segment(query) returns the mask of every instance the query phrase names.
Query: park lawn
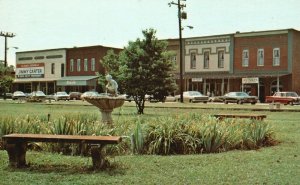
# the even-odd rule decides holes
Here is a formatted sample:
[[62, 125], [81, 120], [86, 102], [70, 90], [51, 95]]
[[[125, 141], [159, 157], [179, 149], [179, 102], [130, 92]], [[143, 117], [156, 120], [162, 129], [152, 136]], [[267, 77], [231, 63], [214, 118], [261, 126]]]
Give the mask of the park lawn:
[[[110, 159], [113, 167], [102, 171], [94, 171], [90, 170], [91, 165], [91, 159], [87, 157], [71, 156], [41, 152], [27, 152], [27, 161], [33, 165], [28, 169], [12, 169], [7, 167], [8, 163], [8, 157], [6, 151], [0, 151], [0, 184], [299, 184], [300, 180], [300, 131], [300, 112], [272, 112], [266, 111], [260, 112], [248, 110], [233, 110], [219, 109], [213, 104], [207, 104], [204, 109], [197, 109], [197, 104], [192, 104], [191, 108], [189, 104], [179, 105], [175, 102], [173, 106], [178, 108], [172, 108], [172, 104], [161, 105], [163, 104], [150, 105], [153, 107], [146, 107], [144, 117], [172, 115], [188, 112], [197, 112], [201, 114], [228, 113], [230, 112], [258, 114], [262, 113], [267, 115], [266, 121], [272, 126], [280, 143], [276, 146], [263, 148], [256, 150], [241, 151], [239, 150], [214, 154], [186, 155], [159, 156], [157, 155], [134, 155], [116, 156]], [[100, 116], [99, 112], [96, 107], [79, 105], [18, 104], [0, 102], [0, 116], [7, 115], [17, 116], [29, 114], [59, 116], [62, 114], [90, 113], [94, 113]], [[136, 116], [134, 106], [125, 104], [121, 109], [116, 109], [113, 114], [113, 120]], [[244, 105], [246, 109], [250, 105]], [[200, 108], [204, 105], [198, 104]], [[162, 106], [169, 108], [160, 108]], [[231, 107], [236, 105], [228, 105]]]

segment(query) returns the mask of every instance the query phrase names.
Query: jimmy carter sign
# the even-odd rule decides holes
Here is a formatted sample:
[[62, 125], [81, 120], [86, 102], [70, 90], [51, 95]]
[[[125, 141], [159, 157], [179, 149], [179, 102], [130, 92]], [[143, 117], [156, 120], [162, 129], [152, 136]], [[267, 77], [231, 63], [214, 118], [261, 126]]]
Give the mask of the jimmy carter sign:
[[43, 78], [44, 76], [44, 63], [33, 63], [31, 64], [17, 64], [16, 71], [16, 78]]

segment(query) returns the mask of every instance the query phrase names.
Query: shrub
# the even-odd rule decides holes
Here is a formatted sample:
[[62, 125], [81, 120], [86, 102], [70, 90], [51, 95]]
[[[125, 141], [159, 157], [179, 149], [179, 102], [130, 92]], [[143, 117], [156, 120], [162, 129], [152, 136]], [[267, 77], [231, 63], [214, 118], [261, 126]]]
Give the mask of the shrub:
[[[8, 117], [4, 117], [0, 118], [0, 132], [1, 136], [6, 134], [15, 133], [34, 133], [53, 134], [76, 135], [115, 135], [122, 136], [123, 140], [119, 145], [109, 146], [105, 147], [105, 150], [110, 153], [119, 154], [131, 153], [138, 154], [157, 154], [161, 155], [180, 154], [187, 154], [208, 153], [221, 152], [236, 149], [256, 149], [260, 147], [274, 145], [276, 142], [272, 128], [266, 122], [243, 119], [225, 119], [221, 121], [208, 115], [201, 115], [195, 113], [191, 114], [182, 114], [175, 116], [164, 116], [156, 118], [144, 118], [140, 117], [124, 118], [119, 119], [114, 123], [114, 127], [101, 123], [95, 115], [82, 114], [74, 115], [63, 115], [55, 119], [48, 120], [44, 117], [30, 116], [16, 118]], [[49, 151], [75, 155], [88, 155], [90, 147], [85, 144], [59, 144], [43, 143], [44, 148]]]

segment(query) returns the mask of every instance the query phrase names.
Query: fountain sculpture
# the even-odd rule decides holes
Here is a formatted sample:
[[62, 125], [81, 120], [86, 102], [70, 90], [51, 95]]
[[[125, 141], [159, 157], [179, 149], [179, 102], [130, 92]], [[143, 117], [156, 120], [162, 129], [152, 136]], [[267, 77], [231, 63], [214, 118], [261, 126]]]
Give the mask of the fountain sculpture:
[[125, 99], [126, 98], [122, 96], [118, 96], [118, 85], [116, 81], [112, 79], [112, 76], [108, 74], [106, 77], [107, 82], [108, 82], [106, 86], [106, 93], [102, 93], [97, 96], [88, 96], [84, 98], [86, 101], [99, 108], [102, 116], [102, 121], [103, 123], [112, 124], [113, 122], [111, 114], [114, 108], [121, 107], [124, 103]]

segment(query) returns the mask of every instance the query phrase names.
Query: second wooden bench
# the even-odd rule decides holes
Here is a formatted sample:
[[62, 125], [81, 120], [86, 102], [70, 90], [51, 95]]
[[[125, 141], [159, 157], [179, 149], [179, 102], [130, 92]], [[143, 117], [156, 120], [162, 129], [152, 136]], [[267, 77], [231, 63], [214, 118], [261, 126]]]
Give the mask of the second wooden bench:
[[267, 117], [265, 116], [267, 115], [261, 114], [214, 114], [216, 115], [211, 115], [219, 119], [220, 120], [222, 120], [226, 118], [247, 118], [257, 120], [262, 120]]

